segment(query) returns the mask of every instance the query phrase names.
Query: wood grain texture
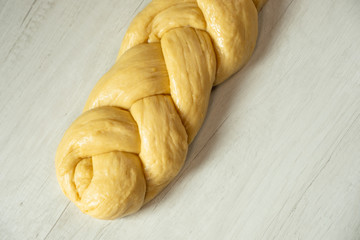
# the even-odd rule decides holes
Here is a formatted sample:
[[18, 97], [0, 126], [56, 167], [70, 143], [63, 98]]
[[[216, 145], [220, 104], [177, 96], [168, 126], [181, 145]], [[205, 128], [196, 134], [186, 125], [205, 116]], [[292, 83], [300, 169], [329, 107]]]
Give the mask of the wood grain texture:
[[64, 131], [80, 113], [91, 90], [97, 81], [112, 65], [127, 27], [132, 19], [149, 1], [113, 0], [96, 1], [92, 0], [0, 0], [0, 147], [0, 239], [260, 239], [360, 239], [360, 46], [358, 42], [360, 38], [360, 2], [356, 0], [337, 1], [329, 0], [269, 0], [260, 15], [259, 39], [255, 52], [249, 63], [229, 80], [213, 90], [205, 123], [190, 148], [185, 166], [177, 178], [156, 198], [135, 215], [113, 221], [95, 220], [81, 213], [61, 192], [56, 180], [54, 164], [55, 151]]

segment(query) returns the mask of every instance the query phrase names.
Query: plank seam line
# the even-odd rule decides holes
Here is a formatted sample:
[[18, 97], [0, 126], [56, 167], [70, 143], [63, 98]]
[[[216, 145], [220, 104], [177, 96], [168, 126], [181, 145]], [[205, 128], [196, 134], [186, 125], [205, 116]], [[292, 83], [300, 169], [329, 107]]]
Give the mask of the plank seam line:
[[51, 228], [50, 230], [45, 237], [44, 240], [46, 240], [54, 228], [57, 224], [60, 219], [63, 215], [65, 211], [68, 207], [70, 203], [70, 201], [69, 201], [66, 206], [63, 210], [58, 218], [54, 224]]

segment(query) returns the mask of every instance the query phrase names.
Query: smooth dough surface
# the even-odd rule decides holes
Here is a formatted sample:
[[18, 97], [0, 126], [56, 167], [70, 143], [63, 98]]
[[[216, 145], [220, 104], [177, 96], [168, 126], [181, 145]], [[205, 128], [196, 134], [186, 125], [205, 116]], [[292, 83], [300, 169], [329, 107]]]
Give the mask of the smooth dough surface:
[[241, 68], [249, 59], [255, 47], [257, 35], [257, 14], [267, 0], [153, 0], [146, 8], [135, 17], [124, 37], [116, 62], [94, 87], [81, 114], [65, 133], [59, 145], [55, 159], [57, 177], [63, 193], [85, 213], [100, 219], [112, 219], [128, 215], [137, 211], [166, 187], [180, 171], [186, 158], [188, 147], [198, 132], [205, 118], [212, 87], [221, 83]]

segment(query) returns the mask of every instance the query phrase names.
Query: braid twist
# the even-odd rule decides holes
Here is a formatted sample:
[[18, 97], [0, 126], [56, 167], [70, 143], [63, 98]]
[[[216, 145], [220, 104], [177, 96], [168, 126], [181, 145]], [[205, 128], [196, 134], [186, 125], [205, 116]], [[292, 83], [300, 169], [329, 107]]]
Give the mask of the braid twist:
[[82, 114], [68, 129], [59, 145], [56, 157], [56, 170], [59, 183], [66, 196], [71, 200], [85, 213], [97, 218], [112, 219], [130, 214], [139, 210], [141, 206], [153, 198], [178, 174], [185, 160], [188, 147], [202, 125], [207, 109], [212, 86], [219, 84], [241, 68], [250, 57], [255, 47], [257, 35], [257, 12], [265, 2], [264, 0], [153, 0], [132, 22], [125, 36], [116, 62], [112, 67], [99, 81], [91, 93]]

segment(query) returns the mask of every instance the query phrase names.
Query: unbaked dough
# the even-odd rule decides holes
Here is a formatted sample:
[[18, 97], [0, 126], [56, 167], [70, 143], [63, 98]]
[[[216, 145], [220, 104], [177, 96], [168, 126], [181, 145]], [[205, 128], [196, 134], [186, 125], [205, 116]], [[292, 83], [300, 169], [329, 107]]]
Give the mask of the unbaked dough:
[[241, 68], [249, 59], [255, 47], [257, 36], [257, 15], [266, 0], [153, 0], [132, 22], [125, 35], [115, 64], [99, 81], [91, 93], [82, 114], [65, 133], [56, 153], [56, 170], [58, 181], [64, 194], [85, 213], [100, 219], [112, 219], [136, 212], [147, 202], [153, 198], [178, 174], [185, 160], [188, 146], [196, 135], [205, 117], [212, 86], [219, 84]]

